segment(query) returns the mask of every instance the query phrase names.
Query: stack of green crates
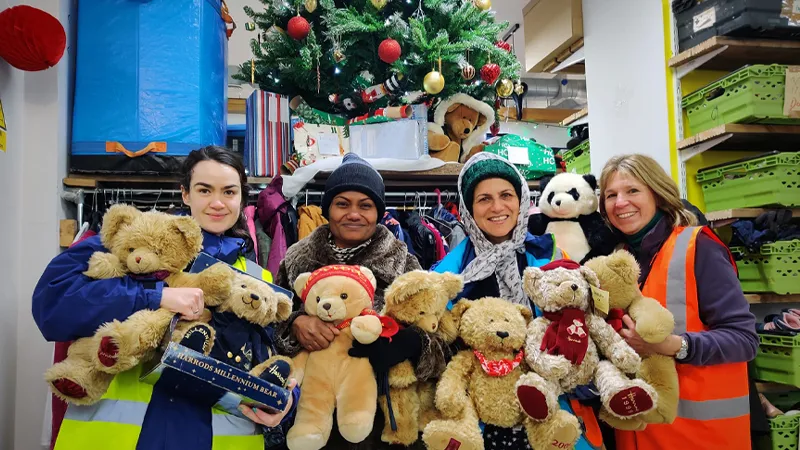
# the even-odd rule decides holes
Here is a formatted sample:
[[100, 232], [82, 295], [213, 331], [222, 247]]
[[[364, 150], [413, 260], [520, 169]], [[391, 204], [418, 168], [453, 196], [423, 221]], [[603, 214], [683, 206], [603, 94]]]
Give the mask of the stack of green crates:
[[796, 386], [800, 387], [800, 336], [789, 336], [766, 334], [759, 334], [760, 345], [754, 363], [754, 377], [759, 380]]
[[786, 65], [751, 65], [743, 68], [683, 98], [682, 106], [686, 111], [690, 128], [694, 135], [720, 125], [735, 123], [800, 124], [800, 119], [786, 117], [783, 113], [785, 93]]
[[566, 165], [566, 171], [572, 173], [582, 174], [587, 174], [591, 173], [590, 148], [589, 140], [587, 139], [572, 149], [566, 150], [562, 150], [562, 156]]
[[800, 152], [771, 153], [762, 157], [729, 164], [711, 169], [703, 169], [697, 173], [696, 178], [702, 189], [707, 211], [716, 211], [735, 208], [759, 207], [772, 205], [789, 206], [800, 206]]
[[783, 415], [770, 419], [769, 418], [771, 440], [772, 442], [772, 450], [798, 450], [798, 440], [800, 433], [800, 415], [792, 415], [790, 416]]
[[757, 253], [749, 252], [743, 247], [732, 247], [731, 251], [735, 256], [740, 281], [743, 292], [773, 292], [779, 294], [800, 294], [800, 239], [790, 241], [777, 241], [773, 243], [763, 245]]

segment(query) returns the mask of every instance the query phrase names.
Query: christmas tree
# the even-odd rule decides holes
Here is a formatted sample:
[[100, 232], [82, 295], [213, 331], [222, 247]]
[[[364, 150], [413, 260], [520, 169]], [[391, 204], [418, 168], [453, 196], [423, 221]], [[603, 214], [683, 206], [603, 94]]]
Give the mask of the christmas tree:
[[245, 6], [245, 11], [252, 19], [249, 29], [258, 28], [259, 36], [251, 41], [254, 59], [243, 63], [237, 79], [255, 83], [263, 90], [294, 96], [299, 95], [311, 106], [323, 111], [353, 115], [384, 106], [422, 102], [462, 92], [493, 105], [497, 95], [508, 97], [518, 81], [519, 63], [507, 43], [497, 41], [498, 33], [507, 28], [507, 23], [495, 23], [489, 0], [261, 0], [265, 7], [261, 12]]

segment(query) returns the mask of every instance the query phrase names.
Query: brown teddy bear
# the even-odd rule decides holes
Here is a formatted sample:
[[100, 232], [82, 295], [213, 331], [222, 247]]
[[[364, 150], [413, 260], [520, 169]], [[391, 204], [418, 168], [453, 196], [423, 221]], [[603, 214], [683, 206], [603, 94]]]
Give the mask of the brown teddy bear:
[[[132, 206], [114, 205], [104, 215], [101, 240], [110, 253], [96, 252], [91, 257], [85, 275], [96, 279], [119, 277], [129, 274], [133, 277], [164, 279], [172, 287], [196, 287], [203, 290], [206, 304], [213, 305], [221, 303], [230, 293], [234, 271], [225, 264], [217, 264], [198, 274], [186, 273], [182, 271], [198, 254], [202, 245], [202, 233], [198, 224], [190, 217], [180, 217], [157, 212], [141, 212]], [[159, 345], [174, 313], [162, 309], [154, 311], [145, 310], [135, 313], [124, 322], [115, 321], [102, 326], [94, 336], [77, 340], [69, 347], [68, 358], [45, 371], [45, 377], [55, 395], [70, 403], [85, 405], [95, 403], [104, 394], [114, 375], [137, 365]], [[177, 333], [183, 333], [191, 327], [191, 323], [180, 323]]]
[[[450, 361], [437, 386], [435, 402], [439, 411], [447, 419], [431, 421], [424, 430], [423, 439], [429, 450], [444, 450], [453, 440], [458, 442], [460, 450], [479, 450], [497, 445], [509, 448], [527, 448], [527, 439], [535, 433], [545, 433], [541, 439], [552, 439], [554, 430], [546, 430], [529, 419], [522, 410], [515, 395], [515, 385], [528, 369], [524, 357], [526, 328], [533, 315], [529, 308], [498, 298], [487, 297], [477, 300], [461, 300], [451, 310], [458, 323], [459, 336], [469, 348], [461, 351]], [[525, 432], [515, 430], [518, 425], [524, 425]], [[483, 434], [479, 425], [479, 420], [485, 424]], [[484, 445], [484, 439], [492, 441]]]
[[[621, 249], [608, 256], [601, 256], [589, 260], [584, 265], [594, 271], [598, 277], [601, 288], [609, 293], [609, 316], [615, 318], [617, 331], [622, 327], [621, 316], [627, 313], [636, 323], [636, 331], [647, 343], [659, 343], [672, 334], [674, 327], [674, 316], [656, 300], [643, 296], [638, 286], [640, 268], [633, 255]], [[600, 413], [600, 418], [615, 428], [625, 430], [642, 430], [646, 424], [672, 423], [677, 415], [679, 392], [678, 377], [674, 359], [667, 356], [654, 354], [643, 357], [641, 367], [637, 375], [656, 390], [658, 398], [658, 403], [655, 409], [638, 418], [622, 419], [603, 409]]]
[[[447, 310], [447, 304], [463, 289], [463, 280], [459, 276], [448, 273], [436, 273], [417, 270], [398, 276], [387, 289], [385, 295], [385, 303], [382, 315], [388, 316], [405, 326], [416, 327], [419, 333], [438, 334], [446, 344], [452, 344], [457, 336], [456, 324], [452, 316]], [[435, 388], [434, 381], [444, 370], [446, 362], [443, 357], [437, 363], [436, 367], [418, 367], [416, 372], [410, 361], [405, 361], [393, 367], [388, 374], [389, 395], [392, 407], [392, 415], [389, 412], [386, 396], [378, 397], [385, 418], [385, 424], [382, 436], [383, 441], [392, 444], [410, 445], [418, 440], [419, 434], [429, 422], [438, 416], [434, 403]], [[446, 349], [431, 349], [435, 353], [444, 355]], [[392, 430], [391, 418], [393, 414], [397, 430]], [[431, 344], [439, 341], [428, 339]], [[420, 380], [419, 375], [426, 379]]]
[[429, 123], [428, 138], [428, 144], [430, 156], [446, 161], [459, 161], [463, 163], [470, 157], [483, 149], [482, 141], [495, 119], [495, 112], [491, 106], [464, 93], [457, 93], [441, 102], [436, 108], [433, 123]]
[[[558, 402], [558, 396], [593, 381], [599, 391], [603, 407], [610, 413], [620, 418], [635, 417], [649, 412], [656, 404], [657, 394], [653, 388], [640, 379], [630, 380], [624, 373], [636, 373], [641, 363], [640, 357], [616, 332], [604, 319], [590, 312], [591, 288], [599, 288], [598, 278], [592, 270], [570, 260], [556, 260], [540, 268], [530, 267], [525, 270], [523, 281], [524, 289], [535, 305], [542, 310], [543, 316], [532, 321], [528, 328], [525, 348], [526, 358], [533, 371], [521, 377], [517, 387], [517, 395], [521, 406], [530, 417], [546, 430], [556, 426], [561, 427], [566, 423]], [[553, 448], [553, 442], [543, 438], [544, 433], [531, 434], [531, 448], [538, 449]], [[576, 442], [581, 432], [577, 420], [570, 420], [575, 428], [570, 440], [562, 440], [559, 444], [567, 448]], [[601, 361], [597, 350], [608, 359]]]
[[349, 442], [358, 443], [364, 440], [371, 432], [377, 407], [377, 383], [368, 359], [352, 357], [348, 354], [354, 339], [363, 344], [373, 343], [382, 333], [383, 323], [372, 310], [376, 280], [370, 269], [361, 266], [329, 265], [312, 272], [299, 275], [294, 283], [294, 289], [303, 301], [306, 314], [336, 325], [340, 332], [326, 349], [313, 352], [302, 351], [293, 360], [295, 377], [304, 389], [297, 407], [295, 422], [287, 435], [287, 445], [290, 450], [318, 450], [326, 445], [332, 429], [334, 410], [337, 415], [338, 432]]

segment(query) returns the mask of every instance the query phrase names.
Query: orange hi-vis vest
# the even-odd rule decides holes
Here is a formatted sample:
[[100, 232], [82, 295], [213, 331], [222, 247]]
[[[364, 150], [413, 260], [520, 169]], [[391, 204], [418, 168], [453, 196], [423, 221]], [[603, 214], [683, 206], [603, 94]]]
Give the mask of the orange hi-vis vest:
[[[676, 363], [679, 380], [679, 395], [678, 416], [672, 424], [649, 424], [644, 431], [634, 432], [616, 430], [617, 450], [749, 450], [751, 446], [750, 436], [749, 393], [747, 366], [745, 362], [705, 366]], [[703, 233], [725, 246], [714, 233], [705, 227], [676, 227], [657, 254], [642, 292], [645, 296], [655, 298], [675, 316], [675, 334], [707, 331], [708, 327], [701, 322], [699, 311], [695, 270], [695, 257], [697, 236]], [[732, 255], [731, 262], [736, 267]]]

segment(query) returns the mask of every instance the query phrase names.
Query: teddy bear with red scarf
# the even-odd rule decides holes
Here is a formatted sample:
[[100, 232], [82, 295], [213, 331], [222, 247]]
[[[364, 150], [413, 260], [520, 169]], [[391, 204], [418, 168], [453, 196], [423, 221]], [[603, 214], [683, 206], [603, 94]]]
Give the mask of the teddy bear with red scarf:
[[[530, 267], [525, 270], [523, 282], [525, 292], [542, 312], [542, 316], [535, 319], [528, 325], [525, 349], [526, 360], [532, 371], [522, 376], [517, 384], [517, 396], [521, 406], [531, 419], [545, 431], [551, 426], [554, 418], [563, 414], [558, 402], [559, 395], [574, 391], [578, 386], [587, 385], [593, 381], [598, 389], [603, 406], [611, 414], [624, 420], [646, 414], [656, 406], [657, 396], [655, 389], [641, 379], [630, 379], [625, 373], [637, 373], [641, 364], [641, 358], [602, 317], [593, 313], [592, 302], [592, 291], [599, 288], [598, 277], [592, 270], [571, 260], [557, 260], [539, 268]], [[565, 448], [572, 448], [580, 434], [580, 425], [575, 418], [572, 442], [560, 442]], [[551, 448], [552, 442], [531, 442], [531, 447], [536, 450]]]
[[396, 322], [386, 317], [380, 317], [372, 308], [377, 282], [371, 270], [362, 266], [340, 265], [330, 265], [298, 276], [294, 284], [294, 289], [304, 303], [305, 312], [326, 322], [333, 323], [340, 331], [328, 348], [313, 352], [303, 351], [293, 359], [294, 375], [303, 390], [299, 400], [294, 424], [287, 434], [287, 445], [290, 450], [317, 450], [325, 447], [332, 429], [334, 410], [337, 415], [338, 432], [349, 442], [358, 443], [364, 440], [371, 432], [377, 407], [377, 382], [368, 358], [351, 357], [348, 353], [354, 340], [364, 344], [372, 343], [380, 336], [389, 337], [396, 333], [398, 326]]

